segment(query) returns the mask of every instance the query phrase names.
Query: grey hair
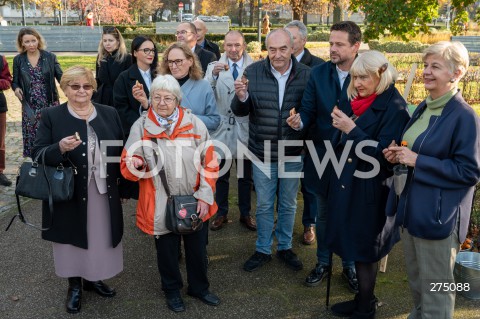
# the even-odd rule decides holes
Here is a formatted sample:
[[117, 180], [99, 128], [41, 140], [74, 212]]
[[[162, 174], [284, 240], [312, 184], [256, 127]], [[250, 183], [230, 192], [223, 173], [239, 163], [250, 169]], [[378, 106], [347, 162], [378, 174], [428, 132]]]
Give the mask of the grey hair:
[[354, 86], [354, 82], [353, 78], [356, 76], [364, 75], [379, 79], [379, 82], [375, 90], [375, 94], [379, 95], [384, 92], [396, 81], [398, 74], [396, 70], [383, 54], [378, 51], [372, 50], [361, 54], [356, 58], [351, 67], [350, 70], [351, 81], [347, 89], [347, 94], [351, 100], [358, 95], [357, 91]]
[[439, 56], [445, 60], [447, 64], [452, 75], [458, 70], [462, 71], [459, 79], [464, 76], [469, 66], [469, 58], [468, 51], [462, 43], [457, 41], [440, 41], [426, 48], [423, 53], [422, 58], [424, 62], [429, 55], [434, 55]]
[[294, 20], [285, 25], [284, 29], [286, 29], [292, 27], [296, 27], [298, 28], [300, 33], [304, 39], [306, 39], [308, 35], [308, 31], [307, 28], [304, 23], [298, 20]]
[[173, 76], [169, 74], [164, 74], [166, 75], [157, 75], [153, 81], [151, 86], [149, 102], [151, 102], [151, 99], [155, 91], [162, 90], [168, 91], [169, 92], [174, 95], [179, 103], [180, 103], [181, 99], [182, 99], [182, 95], [179, 83], [178, 82]]
[[293, 49], [294, 42], [292, 34], [286, 29], [277, 29], [270, 31], [267, 35], [265, 39], [265, 45], [268, 50], [268, 40], [271, 35], [278, 32], [283, 32], [288, 35], [288, 36], [290, 40], [290, 44]]

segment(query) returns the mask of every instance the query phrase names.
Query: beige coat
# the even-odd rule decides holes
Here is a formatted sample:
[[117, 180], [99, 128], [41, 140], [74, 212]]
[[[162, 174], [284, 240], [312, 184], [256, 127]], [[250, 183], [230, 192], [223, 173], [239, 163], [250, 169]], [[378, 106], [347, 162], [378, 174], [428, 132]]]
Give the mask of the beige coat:
[[[209, 213], [203, 220], [208, 219], [216, 213], [217, 206], [214, 200], [215, 185], [218, 174], [218, 166], [208, 132], [203, 122], [194, 115], [187, 109], [180, 108], [180, 117], [171, 135], [167, 135], [164, 128], [159, 126], [151, 109], [143, 114], [133, 125], [123, 151], [121, 168], [122, 174], [126, 179], [139, 182], [140, 189], [137, 207], [137, 226], [143, 231], [152, 235], [162, 235], [167, 233], [165, 212], [167, 196], [158, 172], [163, 162], [171, 195], [192, 195], [210, 205]], [[127, 168], [123, 159], [128, 156], [135, 156], [143, 159], [147, 166], [136, 174]], [[155, 169], [154, 149], [159, 160], [158, 168]]]
[[[234, 159], [237, 155], [237, 140], [247, 146], [249, 132], [248, 128], [249, 124], [249, 116], [240, 117], [233, 114], [230, 107], [232, 99], [235, 96], [234, 81], [231, 70], [220, 72], [218, 78], [214, 77], [212, 72], [216, 62], [208, 65], [205, 77], [210, 83], [213, 89], [217, 103], [217, 110], [221, 117], [221, 121], [218, 127], [211, 135], [212, 139], [223, 143], [228, 146]], [[238, 78], [241, 78], [246, 67], [254, 62], [245, 50], [243, 56], [244, 60], [242, 70], [239, 70]], [[228, 64], [228, 58], [224, 52], [218, 62]]]

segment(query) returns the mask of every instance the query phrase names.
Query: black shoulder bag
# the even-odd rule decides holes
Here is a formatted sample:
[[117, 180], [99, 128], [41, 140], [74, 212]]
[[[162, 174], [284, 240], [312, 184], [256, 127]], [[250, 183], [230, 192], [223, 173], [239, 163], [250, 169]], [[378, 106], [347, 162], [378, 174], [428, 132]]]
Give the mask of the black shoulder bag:
[[[27, 225], [43, 231], [50, 229], [54, 214], [53, 203], [56, 202], [67, 201], [73, 199], [74, 187], [74, 177], [77, 173], [76, 166], [67, 158], [72, 167], [64, 167], [61, 162], [57, 167], [45, 165], [45, 154], [47, 147], [44, 147], [36, 157], [33, 162], [25, 162], [20, 166], [17, 177], [15, 190], [18, 212], [11, 220], [6, 229], [7, 232], [16, 216]], [[45, 228], [31, 224], [26, 220], [21, 208], [19, 196], [48, 201], [51, 218], [51, 222], [49, 226]], [[41, 157], [42, 161], [41, 165], [37, 160]]]
[[[167, 229], [174, 233], [179, 235], [190, 234], [201, 230], [203, 226], [203, 220], [197, 215], [197, 208], [198, 200], [192, 195], [171, 195], [164, 168], [163, 166], [159, 173], [162, 183], [167, 195], [166, 214], [166, 225]], [[154, 149], [154, 158], [157, 163], [158, 161], [158, 156]]]

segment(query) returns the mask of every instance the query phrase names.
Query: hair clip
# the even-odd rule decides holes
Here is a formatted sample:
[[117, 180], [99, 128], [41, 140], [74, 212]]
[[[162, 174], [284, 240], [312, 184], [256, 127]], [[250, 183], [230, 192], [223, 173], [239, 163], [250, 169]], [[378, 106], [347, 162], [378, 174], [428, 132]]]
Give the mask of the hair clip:
[[380, 67], [378, 71], [379, 75], [380, 75], [386, 71], [388, 67], [388, 63], [383, 64], [381, 67]]

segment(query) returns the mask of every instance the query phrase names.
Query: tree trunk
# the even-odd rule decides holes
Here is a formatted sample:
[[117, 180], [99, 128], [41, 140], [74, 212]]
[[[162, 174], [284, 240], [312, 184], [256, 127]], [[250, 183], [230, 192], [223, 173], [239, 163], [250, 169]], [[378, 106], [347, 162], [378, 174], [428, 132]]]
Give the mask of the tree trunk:
[[308, 23], [308, 17], [306, 11], [303, 15], [303, 22], [306, 26]]
[[238, 16], [239, 20], [239, 26], [242, 27], [243, 25], [243, 19], [244, 0], [240, 0], [239, 3], [239, 12]]
[[333, 22], [334, 24], [339, 22], [342, 21], [342, 9], [339, 4], [338, 1], [335, 1], [333, 13]]
[[293, 12], [293, 20], [300, 20], [301, 18], [301, 12], [297, 10], [294, 9]]
[[250, 13], [249, 22], [249, 26], [252, 27], [254, 26], [254, 18], [256, 17], [255, 12], [254, 0], [250, 0]]

